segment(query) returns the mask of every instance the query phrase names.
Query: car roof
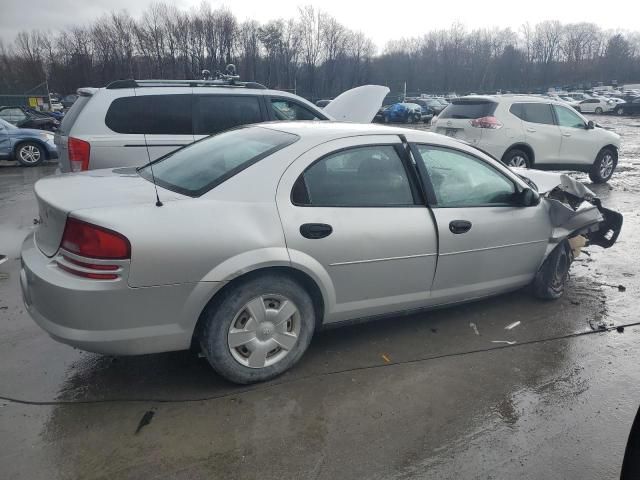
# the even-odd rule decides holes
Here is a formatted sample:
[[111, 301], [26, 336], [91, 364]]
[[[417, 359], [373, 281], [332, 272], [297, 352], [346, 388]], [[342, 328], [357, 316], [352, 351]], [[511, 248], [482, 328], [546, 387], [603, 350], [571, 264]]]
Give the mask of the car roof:
[[[418, 135], [422, 141], [432, 143], [449, 144], [448, 138], [436, 133], [407, 128], [389, 126], [371, 123], [355, 123], [331, 121], [276, 121], [256, 124], [257, 127], [267, 128], [297, 135], [303, 138], [315, 141], [319, 143], [333, 139], [369, 135], [410, 135], [414, 138]], [[460, 143], [454, 140], [453, 143]]]
[[548, 97], [537, 96], [533, 95], [513, 94], [503, 94], [501, 95], [471, 95], [457, 98], [453, 101], [460, 100], [476, 100], [499, 103], [514, 103], [519, 102], [542, 103], [550, 103], [562, 105], [563, 103]]

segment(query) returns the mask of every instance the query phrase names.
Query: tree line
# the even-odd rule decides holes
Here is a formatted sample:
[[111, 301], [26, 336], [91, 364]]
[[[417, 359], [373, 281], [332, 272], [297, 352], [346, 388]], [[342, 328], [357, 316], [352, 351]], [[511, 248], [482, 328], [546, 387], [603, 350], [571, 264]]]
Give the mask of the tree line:
[[139, 19], [123, 11], [111, 13], [88, 25], [74, 25], [55, 32], [35, 30], [20, 32], [11, 44], [0, 44], [0, 93], [22, 93], [47, 80], [50, 90], [67, 94], [82, 86], [103, 86], [113, 80], [129, 78], [200, 78], [201, 70], [222, 71], [228, 63], [234, 63], [242, 79], [256, 81], [273, 88], [291, 90], [312, 99], [329, 98], [351, 87], [368, 83], [383, 84], [398, 92], [406, 85], [408, 92], [490, 92], [498, 90], [531, 91], [554, 85], [574, 85], [590, 82], [640, 82], [640, 33], [607, 31], [591, 23], [563, 24], [557, 21], [547, 21], [534, 25], [524, 24], [520, 29], [500, 28], [468, 30], [458, 22], [449, 28], [427, 32], [423, 36], [390, 41], [379, 54], [374, 43], [361, 32], [353, 31], [328, 14], [311, 6], [300, 7], [295, 17], [260, 23], [254, 20], [240, 22], [227, 8], [213, 9], [205, 1], [197, 8], [186, 12], [166, 3], [152, 4]]

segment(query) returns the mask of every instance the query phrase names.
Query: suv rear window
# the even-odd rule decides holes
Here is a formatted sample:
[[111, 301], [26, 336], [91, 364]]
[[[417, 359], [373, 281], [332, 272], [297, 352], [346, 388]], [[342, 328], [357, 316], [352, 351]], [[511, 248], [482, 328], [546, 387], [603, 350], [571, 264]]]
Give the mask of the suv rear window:
[[116, 132], [126, 134], [154, 134], [177, 135], [191, 135], [193, 131], [192, 120], [191, 95], [185, 94], [177, 94], [173, 95], [147, 95], [117, 98], [111, 104], [106, 114], [105, 121], [107, 127]]
[[[254, 126], [235, 129], [194, 143], [154, 162], [153, 167], [153, 175], [157, 184], [170, 190], [193, 197], [200, 196], [251, 165], [298, 140], [298, 136], [283, 132]], [[152, 182], [151, 166], [147, 165], [138, 169], [140, 176]]]
[[[493, 115], [498, 103], [485, 100], [454, 100], [440, 113], [440, 118], [463, 119], [475, 119]], [[435, 102], [437, 105], [439, 102]]]

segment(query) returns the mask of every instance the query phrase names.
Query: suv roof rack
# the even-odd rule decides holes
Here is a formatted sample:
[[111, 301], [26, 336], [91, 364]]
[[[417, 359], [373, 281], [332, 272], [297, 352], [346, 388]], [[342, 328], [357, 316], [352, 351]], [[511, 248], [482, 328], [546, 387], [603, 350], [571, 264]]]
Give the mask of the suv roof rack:
[[267, 89], [267, 87], [257, 82], [240, 82], [233, 79], [199, 80], [163, 80], [159, 79], [141, 80], [128, 79], [124, 80], [117, 80], [109, 83], [105, 89], [118, 89], [148, 87], [164, 87], [169, 86], [182, 87], [231, 87], [240, 88]]

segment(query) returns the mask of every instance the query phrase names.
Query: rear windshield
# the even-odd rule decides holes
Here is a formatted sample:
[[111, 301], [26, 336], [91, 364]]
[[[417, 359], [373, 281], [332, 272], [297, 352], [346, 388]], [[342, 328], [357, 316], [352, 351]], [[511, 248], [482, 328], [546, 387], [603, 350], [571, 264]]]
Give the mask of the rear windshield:
[[440, 118], [463, 119], [476, 119], [492, 115], [496, 108], [497, 104], [494, 102], [483, 100], [454, 100], [440, 113]]
[[[298, 136], [291, 134], [259, 127], [243, 127], [216, 135], [190, 145], [153, 163], [153, 174], [158, 185], [173, 191], [193, 197], [200, 196], [251, 165], [298, 140]], [[151, 166], [147, 165], [139, 169], [140, 176], [152, 182]]]
[[64, 116], [61, 124], [58, 129], [58, 133], [62, 135], [68, 135], [76, 120], [80, 113], [91, 97], [89, 96], [83, 95], [78, 97], [69, 110]]

